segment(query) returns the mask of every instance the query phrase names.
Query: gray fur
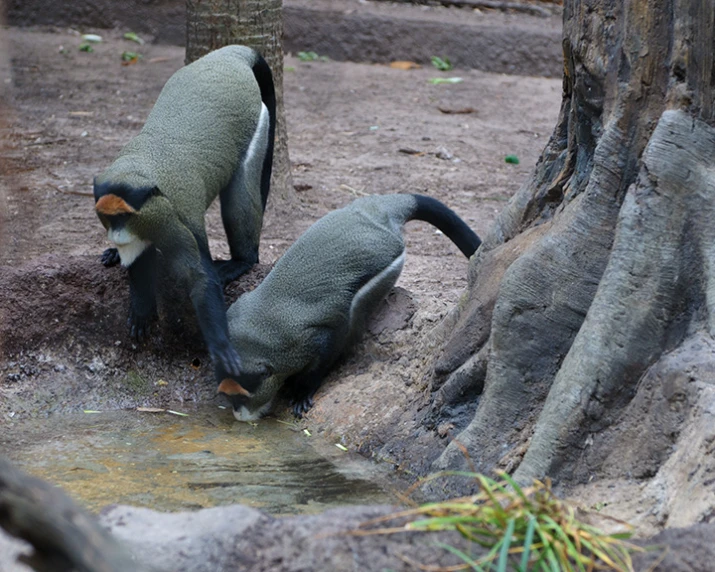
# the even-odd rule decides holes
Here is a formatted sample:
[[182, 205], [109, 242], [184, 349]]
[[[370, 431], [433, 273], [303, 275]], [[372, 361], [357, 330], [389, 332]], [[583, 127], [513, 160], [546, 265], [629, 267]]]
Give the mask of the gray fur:
[[[329, 213], [308, 229], [286, 252], [266, 278], [255, 290], [240, 297], [228, 310], [229, 333], [232, 343], [243, 358], [242, 372], [247, 380], [237, 379], [252, 397], [231, 397], [237, 419], [245, 421], [257, 418], [269, 409], [272, 400], [283, 384], [294, 376], [316, 389], [323, 377], [338, 358], [363, 333], [366, 319], [388, 293], [398, 279], [404, 262], [405, 248], [402, 232], [403, 225], [414, 217], [417, 206], [415, 195], [397, 194], [362, 198], [341, 209]], [[267, 372], [257, 384], [262, 372]], [[310, 389], [305, 397], [310, 401]]]

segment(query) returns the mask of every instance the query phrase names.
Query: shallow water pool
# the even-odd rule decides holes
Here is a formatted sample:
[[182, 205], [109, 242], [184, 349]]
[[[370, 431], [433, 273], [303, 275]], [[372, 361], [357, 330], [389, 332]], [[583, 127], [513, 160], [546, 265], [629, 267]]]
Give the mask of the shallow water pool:
[[112, 503], [137, 505], [165, 511], [186, 510], [237, 503], [259, 508], [273, 514], [314, 513], [340, 504], [396, 503], [398, 499], [377, 482], [386, 483], [383, 475], [374, 464], [305, 433], [300, 427], [269, 418], [252, 425], [236, 422], [229, 411], [209, 405], [191, 409], [181, 408], [189, 416], [180, 416], [165, 412], [116, 411], [53, 416], [40, 420], [23, 421], [3, 426], [0, 438], [0, 451], [25, 470], [62, 487], [68, 494], [94, 512]]

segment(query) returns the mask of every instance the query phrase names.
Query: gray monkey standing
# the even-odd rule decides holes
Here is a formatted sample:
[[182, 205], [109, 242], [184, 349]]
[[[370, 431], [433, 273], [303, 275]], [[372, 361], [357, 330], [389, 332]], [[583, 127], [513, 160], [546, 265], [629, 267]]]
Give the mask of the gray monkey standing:
[[[258, 247], [271, 176], [275, 128], [275, 94], [271, 71], [259, 53], [247, 47], [234, 45], [214, 51], [177, 71], [164, 86], [141, 132], [124, 147], [115, 162], [94, 180], [95, 209], [115, 248], [107, 249], [101, 258], [106, 267], [119, 263], [128, 268], [131, 303], [129, 323], [132, 337], [140, 342], [147, 336], [150, 323], [156, 314], [157, 250], [163, 255], [172, 278], [189, 294], [204, 339], [217, 370], [228, 376], [240, 374], [239, 356], [229, 340], [222, 286], [248, 271], [258, 260]], [[220, 199], [222, 220], [230, 248], [231, 260], [212, 261], [204, 221], [205, 211], [218, 195]]]
[[393, 194], [361, 198], [341, 209], [329, 213], [314, 224], [287, 250], [261, 284], [254, 290], [240, 297], [228, 310], [229, 337], [243, 359], [241, 376], [225, 377], [217, 371], [218, 390], [230, 399], [236, 419], [243, 421], [253, 420], [268, 412], [275, 396], [284, 384], [292, 396], [294, 414], [300, 417], [313, 405], [312, 397], [330, 369], [345, 350], [361, 336], [368, 317], [397, 281], [406, 258], [402, 227], [410, 220], [422, 220], [434, 225], [453, 241], [466, 257], [470, 257], [481, 244], [480, 239], [456, 213], [435, 199], [421, 195]]

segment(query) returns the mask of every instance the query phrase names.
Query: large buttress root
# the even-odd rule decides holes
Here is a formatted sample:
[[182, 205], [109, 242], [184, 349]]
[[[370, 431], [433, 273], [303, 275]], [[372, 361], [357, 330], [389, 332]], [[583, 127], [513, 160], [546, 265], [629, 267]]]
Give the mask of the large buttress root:
[[715, 323], [715, 277], [713, 265], [715, 230], [712, 223], [715, 216], [715, 129], [681, 111], [665, 111], [644, 154], [644, 162], [638, 182], [630, 188], [621, 210], [612, 254], [588, 315], [555, 379], [538, 422], [528, 451], [515, 476], [522, 480], [557, 472], [564, 461], [578, 457], [589, 430], [596, 429], [608, 412], [604, 407], [619, 398], [629, 398], [641, 373], [666, 349], [671, 334], [677, 343], [690, 326], [696, 327], [700, 314], [698, 285], [702, 285], [706, 310], [706, 324], [712, 336]]
[[[569, 477], [572, 462], [582, 457], [591, 434], [612, 424], [634, 393], [636, 384], [650, 364], [701, 326], [713, 331], [715, 292], [711, 277], [715, 254], [712, 193], [715, 153], [712, 130], [715, 77], [713, 57], [715, 5], [694, 0], [607, 0], [597, 3], [567, 0], [564, 9], [564, 92], [560, 120], [530, 182], [524, 185], [501, 215], [470, 265], [470, 292], [449, 325], [454, 333], [436, 364], [437, 386], [433, 407], [449, 412], [451, 402], [484, 388], [482, 396], [473, 400], [474, 418], [436, 460], [433, 469], [514, 470], [521, 481], [545, 475]], [[499, 266], [494, 257], [508, 262], [496, 285], [480, 293], [476, 286], [488, 283], [481, 273]], [[504, 256], [512, 242], [518, 246], [518, 256]], [[463, 484], [447, 485], [447, 492], [464, 492]], [[532, 234], [528, 245], [521, 237]]]

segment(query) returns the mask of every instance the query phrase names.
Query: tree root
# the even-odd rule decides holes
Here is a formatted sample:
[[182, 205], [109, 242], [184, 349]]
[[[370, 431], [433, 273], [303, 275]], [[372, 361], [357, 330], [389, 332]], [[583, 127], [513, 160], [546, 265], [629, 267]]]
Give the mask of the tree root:
[[25, 540], [34, 546], [35, 552], [28, 556], [22, 555], [19, 559], [38, 572], [122, 572], [147, 570], [135, 562], [118, 542], [91, 517], [81, 509], [59, 489], [39, 479], [30, 476], [14, 468], [7, 460], [0, 458], [0, 525], [10, 534]]
[[[620, 396], [627, 397], [642, 374], [671, 342], [679, 342], [688, 327], [698, 328], [698, 298], [704, 300], [706, 308], [705, 324], [712, 336], [714, 332], [715, 277], [714, 268], [715, 231], [712, 224], [715, 209], [715, 129], [681, 111], [665, 111], [644, 153], [644, 163], [638, 183], [631, 187], [621, 210], [616, 238], [610, 260], [589, 313], [554, 382], [540, 417], [529, 450], [514, 476], [523, 482], [545, 474], [555, 475], [567, 460], [574, 460], [583, 447], [584, 433], [600, 423]], [[686, 300], [686, 284], [694, 281], [702, 286], [702, 296], [693, 291]], [[696, 279], [702, 271], [703, 280]]]

